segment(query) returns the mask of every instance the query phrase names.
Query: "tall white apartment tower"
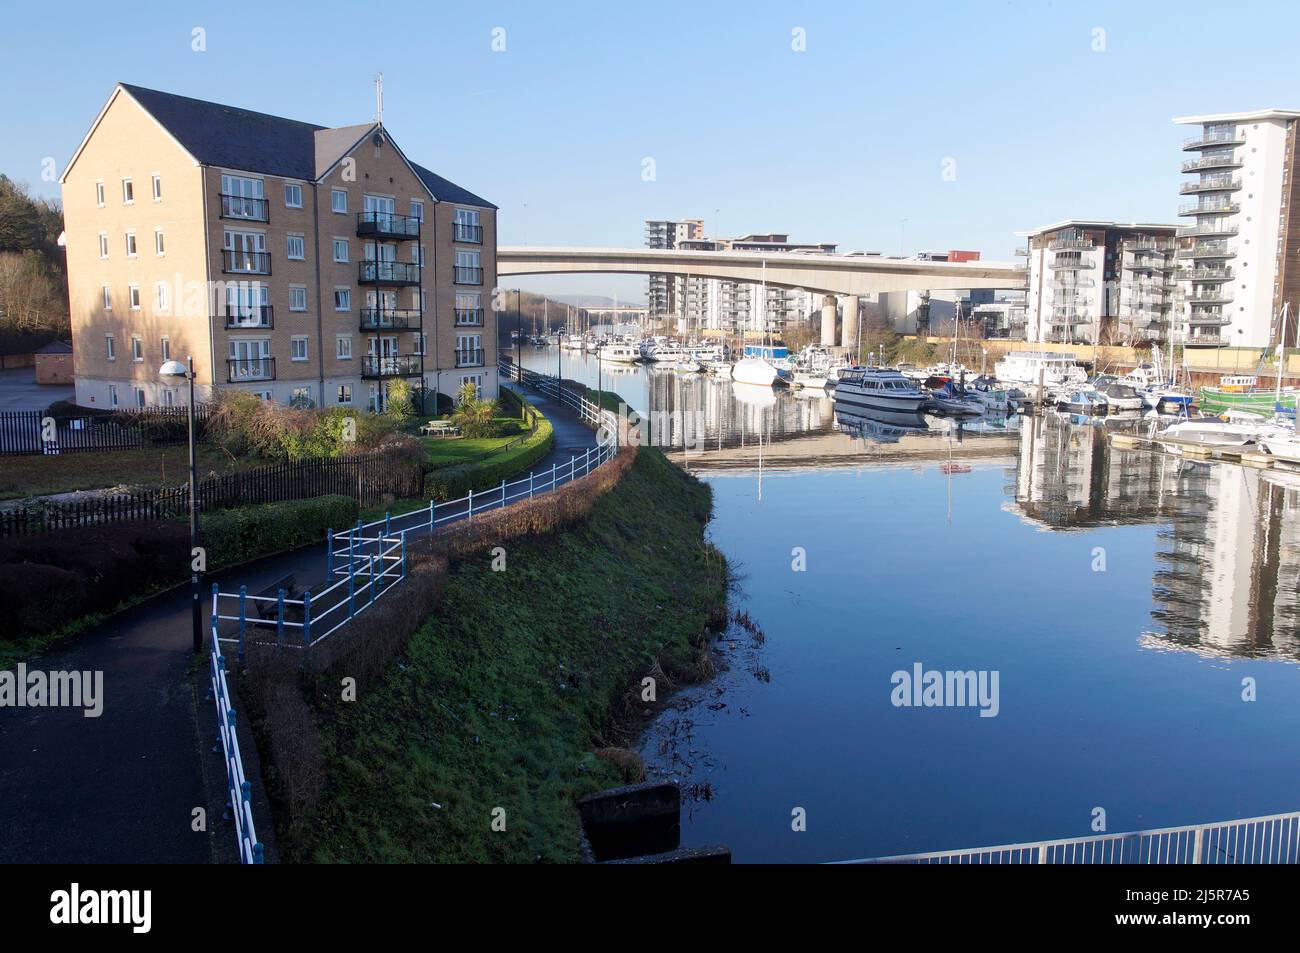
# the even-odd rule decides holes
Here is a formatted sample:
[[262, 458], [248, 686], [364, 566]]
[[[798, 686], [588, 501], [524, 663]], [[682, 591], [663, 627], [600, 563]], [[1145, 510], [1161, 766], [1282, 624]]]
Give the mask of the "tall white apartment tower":
[[1187, 223], [1178, 230], [1179, 277], [1184, 298], [1183, 315], [1186, 345], [1264, 347], [1276, 340], [1276, 315], [1288, 300], [1294, 312], [1300, 292], [1300, 219], [1293, 210], [1296, 198], [1296, 133], [1300, 110], [1270, 110], [1177, 118], [1174, 123], [1201, 127], [1199, 133], [1185, 140], [1182, 149], [1188, 155], [1180, 168], [1193, 177], [1181, 185], [1180, 192], [1189, 199], [1178, 210]]

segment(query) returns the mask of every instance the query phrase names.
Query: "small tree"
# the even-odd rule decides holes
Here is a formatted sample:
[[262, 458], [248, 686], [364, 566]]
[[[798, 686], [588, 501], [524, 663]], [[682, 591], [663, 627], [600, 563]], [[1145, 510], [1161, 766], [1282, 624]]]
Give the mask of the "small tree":
[[452, 415], [452, 421], [460, 428], [462, 435], [474, 438], [491, 437], [499, 435], [499, 428], [494, 418], [497, 413], [497, 401], [477, 398], [477, 389], [473, 382], [467, 380], [459, 391], [456, 408]]

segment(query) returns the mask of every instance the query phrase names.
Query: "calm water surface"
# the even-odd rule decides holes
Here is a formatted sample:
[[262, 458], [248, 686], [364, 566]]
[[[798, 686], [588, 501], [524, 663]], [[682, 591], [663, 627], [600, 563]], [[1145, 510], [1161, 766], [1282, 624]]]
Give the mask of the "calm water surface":
[[[1111, 832], [1296, 810], [1300, 795], [1300, 480], [1229, 466], [1110, 448], [1103, 428], [1050, 417], [957, 427], [931, 417], [923, 430], [838, 415], [825, 397], [759, 392], [710, 378], [636, 369], [601, 378], [638, 410], [678, 411], [693, 448], [672, 456], [712, 484], [716, 510], [709, 534], [743, 576], [736, 603], [762, 626], [763, 643], [736, 629], [720, 648], [728, 669], [712, 683], [683, 692], [646, 733], [641, 748], [653, 775], [680, 778], [689, 798], [683, 845], [728, 844], [738, 861], [816, 861], [1088, 835], [1094, 809], [1103, 808]], [[920, 662], [926, 669], [998, 672], [1000, 712], [984, 719], [974, 707], [894, 707], [891, 674]], [[595, 361], [565, 354], [564, 376], [596, 383]], [[555, 373], [555, 348], [525, 354], [525, 365]], [[791, 831], [791, 811], [806, 810], [807, 831]], [[1254, 679], [1257, 701], [1243, 701], [1244, 678]], [[801, 549], [806, 571], [791, 568]]]

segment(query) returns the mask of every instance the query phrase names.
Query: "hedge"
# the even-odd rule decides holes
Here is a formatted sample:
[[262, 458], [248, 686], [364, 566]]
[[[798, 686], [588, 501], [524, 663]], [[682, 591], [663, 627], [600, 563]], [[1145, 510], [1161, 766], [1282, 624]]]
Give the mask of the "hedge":
[[348, 496], [328, 495], [322, 497], [214, 511], [201, 517], [200, 540], [208, 555], [208, 567], [210, 571], [322, 541], [328, 529], [342, 530], [356, 522], [359, 510], [357, 502]]
[[551, 452], [554, 437], [552, 425], [544, 416], [534, 410], [536, 417], [536, 428], [519, 443], [497, 451], [475, 463], [427, 470], [425, 474], [426, 496], [440, 502], [462, 498], [471, 490], [478, 491], [493, 488], [531, 466]]

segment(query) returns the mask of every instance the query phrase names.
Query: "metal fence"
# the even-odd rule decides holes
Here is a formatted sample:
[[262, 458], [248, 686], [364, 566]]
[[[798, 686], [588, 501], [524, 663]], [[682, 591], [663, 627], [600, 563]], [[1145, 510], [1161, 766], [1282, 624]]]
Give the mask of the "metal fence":
[[[567, 464], [553, 464], [549, 473], [532, 471], [524, 478], [503, 482], [497, 487], [444, 502], [431, 501], [427, 507], [397, 515], [388, 512], [380, 519], [337, 532], [330, 528], [326, 537], [326, 587], [314, 593], [309, 590], [294, 599], [281, 587], [273, 594], [249, 593], [246, 585], [230, 593], [213, 586], [214, 639], [237, 646], [239, 659], [244, 660], [249, 639], [283, 648], [308, 649], [334, 633], [403, 581], [407, 573], [407, 537], [434, 532], [441, 526], [542, 495], [588, 474], [617, 454], [617, 418], [575, 393], [571, 403], [581, 418], [599, 429], [598, 444], [579, 455], [573, 455]], [[235, 624], [226, 635], [218, 637], [215, 620]], [[530, 382], [541, 391], [540, 384], [553, 378]]]
[[[106, 413], [66, 414], [48, 414], [43, 411], [0, 411], [0, 456], [27, 455], [57, 455], [65, 453], [101, 452], [183, 444], [188, 441], [188, 409], [184, 407], [158, 407], [142, 409], [121, 409]], [[196, 424], [201, 428], [208, 416], [207, 404], [196, 407]]]
[[241, 864], [259, 864], [264, 862], [264, 846], [257, 840], [251, 804], [251, 785], [244, 772], [236, 728], [236, 712], [231, 702], [227, 681], [225, 662], [217, 635], [217, 625], [214, 599], [210, 656], [210, 691], [216, 707], [218, 732], [227, 776], [227, 810], [234, 827]]
[[888, 856], [842, 862], [866, 864], [1219, 864], [1300, 863], [1300, 812], [1294, 812], [1197, 825], [970, 849]]

